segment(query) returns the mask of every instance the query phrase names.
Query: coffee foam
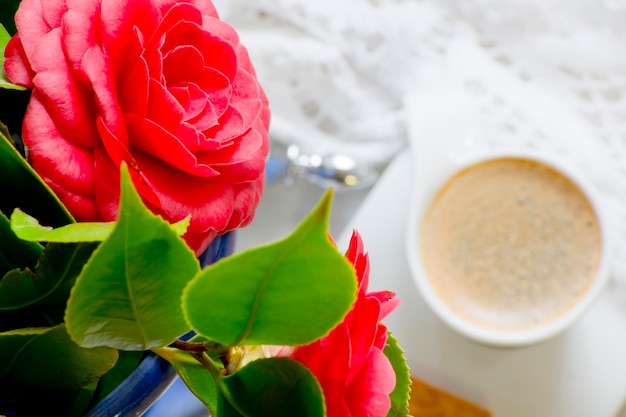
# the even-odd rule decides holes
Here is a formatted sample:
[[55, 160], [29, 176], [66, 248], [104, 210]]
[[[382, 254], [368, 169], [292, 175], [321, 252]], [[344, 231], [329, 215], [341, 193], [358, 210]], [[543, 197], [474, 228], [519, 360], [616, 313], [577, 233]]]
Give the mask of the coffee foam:
[[471, 166], [457, 173], [439, 192], [426, 212], [422, 225], [421, 252], [424, 268], [429, 281], [439, 298], [460, 317], [484, 328], [502, 331], [527, 330], [554, 320], [571, 309], [590, 287], [599, 265], [601, 253], [601, 234], [596, 214], [586, 197], [574, 183], [555, 170], [538, 162], [516, 158], [500, 158]]

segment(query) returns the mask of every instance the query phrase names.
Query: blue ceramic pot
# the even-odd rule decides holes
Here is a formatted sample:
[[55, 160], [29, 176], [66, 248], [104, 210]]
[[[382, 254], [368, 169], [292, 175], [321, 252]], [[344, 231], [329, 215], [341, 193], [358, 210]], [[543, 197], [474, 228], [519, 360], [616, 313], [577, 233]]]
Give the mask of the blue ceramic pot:
[[[87, 413], [84, 417], [129, 417], [142, 415], [168, 388], [176, 378], [176, 373], [173, 367], [166, 361], [154, 354], [148, 353], [135, 370], [103, 400]], [[221, 236], [216, 237], [210, 246], [199, 258], [200, 262], [203, 267], [211, 264], [233, 253], [236, 239], [236, 230]], [[14, 400], [0, 400], [0, 415], [20, 417], [11, 409], [15, 407]], [[187, 338], [193, 335], [188, 333]]]

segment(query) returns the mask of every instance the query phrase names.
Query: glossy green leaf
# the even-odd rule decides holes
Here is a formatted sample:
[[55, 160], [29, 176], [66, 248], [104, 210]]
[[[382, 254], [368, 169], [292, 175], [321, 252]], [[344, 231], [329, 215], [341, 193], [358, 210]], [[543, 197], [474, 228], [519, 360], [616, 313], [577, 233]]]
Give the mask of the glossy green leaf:
[[40, 262], [34, 271], [27, 269], [21, 270], [15, 269], [6, 274], [0, 283], [0, 311], [18, 309], [33, 305], [40, 302], [45, 302], [46, 311], [63, 310], [71, 289], [76, 279], [95, 248], [97, 244], [72, 244], [68, 245], [50, 244], [45, 248]]
[[151, 213], [144, 205], [134, 188], [125, 164], [122, 170], [121, 196], [118, 222], [108, 239], [101, 243], [77, 280], [69, 299], [65, 319], [69, 333], [78, 344], [85, 347], [108, 346], [124, 350], [145, 350], [166, 346], [180, 335], [190, 330], [183, 316], [180, 300], [184, 287], [200, 268], [193, 252], [162, 218]]
[[389, 360], [394, 370], [396, 377], [396, 385], [394, 390], [390, 395], [392, 405], [387, 417], [405, 417], [409, 416], [409, 409], [408, 404], [410, 393], [410, 385], [411, 383], [409, 369], [404, 356], [404, 352], [398, 344], [398, 340], [389, 333], [386, 345], [383, 352]]
[[105, 374], [100, 380], [95, 388], [92, 400], [93, 404], [97, 404], [101, 401], [108, 395], [125, 379], [136, 369], [144, 355], [144, 352], [136, 351], [119, 351], [119, 357], [114, 367]]
[[42, 296], [37, 289], [34, 280], [34, 273], [29, 269], [19, 270], [21, 269], [14, 269], [5, 274], [0, 283], [0, 311], [18, 309], [27, 306], [31, 304]]
[[[27, 90], [23, 87], [14, 84], [9, 81], [4, 70], [4, 64], [5, 60], [4, 56], [4, 52], [7, 44], [11, 38], [11, 36], [2, 24], [0, 24], [0, 88], [14, 89], [19, 90]], [[3, 24], [6, 20], [7, 8], [10, 7], [11, 0], [3, 0], [2, 5], [0, 5], [0, 18]]]
[[89, 407], [94, 396], [96, 390], [99, 384], [98, 381], [95, 381], [90, 384], [86, 386], [82, 387], [77, 391], [72, 405], [70, 409], [64, 411], [63, 415], [67, 417], [83, 417], [85, 414], [85, 412]]
[[103, 241], [109, 236], [115, 225], [114, 222], [101, 223], [91, 222], [86, 222], [74, 223], [57, 228], [40, 225], [37, 219], [25, 213], [18, 208], [13, 211], [10, 218], [12, 231], [22, 240], [33, 242], [53, 242], [62, 243]]
[[330, 210], [331, 194], [327, 193], [320, 203], [293, 233], [283, 241], [244, 252], [224, 259], [204, 269], [185, 289], [183, 297], [183, 308], [190, 324], [196, 332], [225, 345], [295, 345], [308, 343], [326, 334], [341, 321], [354, 302], [356, 291], [356, 276], [353, 268], [330, 241], [327, 234], [328, 220]]
[[176, 349], [168, 348], [153, 349], [156, 354], [169, 362], [176, 369], [177, 373], [192, 393], [201, 401], [205, 404], [211, 415], [215, 416], [217, 411], [217, 392], [215, 382], [210, 372], [187, 352]]
[[[222, 379], [219, 387], [224, 399], [237, 411], [247, 417], [263, 417], [267, 416], [280, 417], [312, 417], [316, 416], [323, 417], [325, 413], [324, 399], [321, 388], [312, 373], [303, 365], [288, 358], [267, 358], [253, 361], [234, 374]], [[217, 417], [232, 416], [232, 411], [227, 406], [224, 412], [218, 408]]]
[[42, 246], [33, 242], [27, 242], [19, 239], [11, 229], [8, 219], [0, 212], [0, 278], [9, 271], [18, 268], [34, 267], [43, 250]]
[[[15, 209], [11, 216], [11, 229], [19, 238], [25, 241], [36, 242], [52, 242], [61, 243], [84, 242], [97, 242], [105, 240], [111, 233], [115, 226], [115, 222], [86, 222], [74, 223], [57, 228], [42, 226], [34, 217], [30, 216], [19, 209]], [[177, 235], [181, 236], [185, 233], [190, 222], [190, 215], [188, 217], [176, 223], [169, 225]]]
[[234, 407], [225, 396], [223, 392], [218, 391], [217, 398], [217, 407], [219, 411], [214, 415], [217, 417], [250, 417], [245, 415]]
[[[2, 52], [2, 56], [0, 59], [2, 59], [2, 63], [4, 63], [4, 52], [8, 43], [11, 38], [11, 36], [4, 25], [3, 18], [4, 18], [3, 13], [4, 12], [3, 7], [0, 7], [0, 51]], [[9, 2], [9, 0], [6, 0], [2, 3], [5, 4]]]
[[170, 225], [170, 226], [175, 233], [179, 236], [183, 236], [186, 232], [190, 224], [191, 220], [191, 214], [184, 219], [178, 222], [171, 224]]
[[119, 353], [113, 349], [103, 347], [88, 349], [77, 346], [70, 338], [64, 325], [54, 327], [48, 328], [21, 329], [8, 332], [0, 333], [0, 386], [5, 390], [16, 392], [26, 389], [33, 391], [48, 389], [52, 387], [57, 390], [73, 390], [88, 385], [99, 378], [114, 366]]
[[0, 131], [0, 179], [0, 211], [9, 217], [15, 208], [19, 208], [38, 219], [44, 225], [58, 227], [74, 222], [73, 218], [50, 189], [35, 172], [15, 148], [11, 140]]

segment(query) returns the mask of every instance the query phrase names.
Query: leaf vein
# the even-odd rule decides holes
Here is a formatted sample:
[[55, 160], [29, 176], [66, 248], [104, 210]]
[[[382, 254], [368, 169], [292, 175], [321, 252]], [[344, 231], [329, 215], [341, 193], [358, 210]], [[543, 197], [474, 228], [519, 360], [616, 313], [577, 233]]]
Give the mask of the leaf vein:
[[233, 344], [233, 346], [239, 345], [244, 340], [248, 337], [257, 318], [257, 314], [260, 308], [261, 300], [274, 272], [283, 259], [289, 255], [293, 247], [295, 247], [303, 241], [305, 241], [308, 235], [315, 227], [316, 223], [311, 224], [304, 224], [302, 229], [307, 229], [300, 235], [298, 235], [298, 239], [293, 239], [294, 234], [285, 242], [290, 244], [285, 246], [278, 256], [275, 257], [271, 266], [268, 270], [259, 289], [255, 294], [254, 302], [247, 322], [245, 327], [240, 335]]
[[125, 279], [131, 308], [133, 314], [143, 341], [143, 346], [146, 350], [148, 339], [144, 327], [141, 322], [140, 316], [131, 282], [130, 275], [131, 271], [129, 269], [131, 263], [128, 255], [129, 253], [129, 234], [130, 222], [124, 222], [124, 267], [125, 271], [124, 278]]

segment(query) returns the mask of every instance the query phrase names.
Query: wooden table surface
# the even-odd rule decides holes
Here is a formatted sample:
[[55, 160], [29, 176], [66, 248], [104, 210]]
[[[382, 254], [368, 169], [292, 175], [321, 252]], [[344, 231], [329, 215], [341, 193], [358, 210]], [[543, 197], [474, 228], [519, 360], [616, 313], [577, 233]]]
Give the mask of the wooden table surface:
[[457, 397], [425, 382], [417, 378], [412, 377], [411, 399], [409, 404], [410, 412], [413, 417], [490, 417], [491, 413], [481, 408], [474, 404]]

